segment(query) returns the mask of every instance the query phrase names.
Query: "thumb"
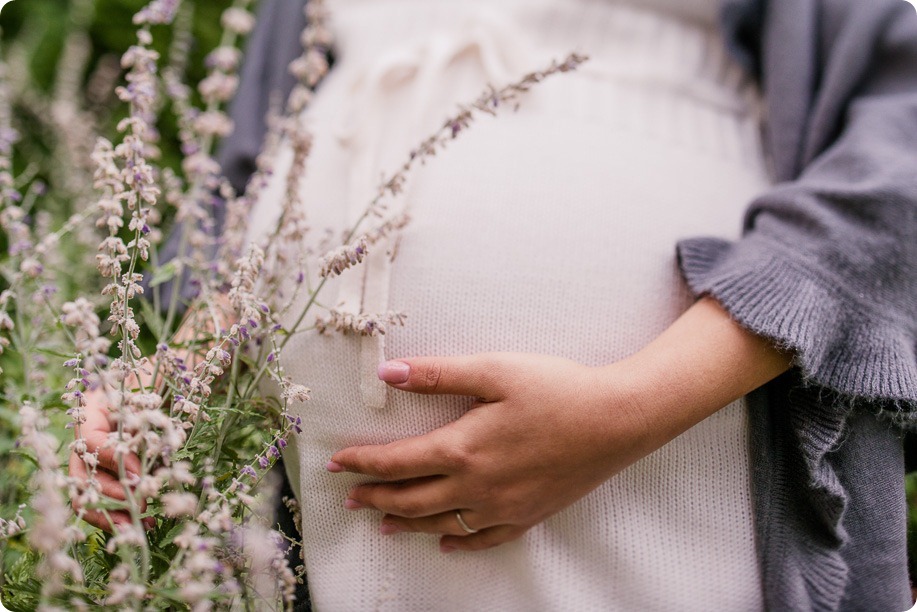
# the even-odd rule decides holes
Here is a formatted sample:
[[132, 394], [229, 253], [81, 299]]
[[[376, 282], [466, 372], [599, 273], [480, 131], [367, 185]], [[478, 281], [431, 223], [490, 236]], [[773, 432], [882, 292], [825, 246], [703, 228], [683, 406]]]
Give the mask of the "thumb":
[[378, 375], [381, 380], [398, 389], [423, 394], [447, 394], [479, 397], [487, 401], [496, 401], [501, 399], [501, 385], [502, 360], [496, 354], [477, 354], [479, 355], [440, 357], [422, 357], [407, 359], [390, 360], [379, 364]]

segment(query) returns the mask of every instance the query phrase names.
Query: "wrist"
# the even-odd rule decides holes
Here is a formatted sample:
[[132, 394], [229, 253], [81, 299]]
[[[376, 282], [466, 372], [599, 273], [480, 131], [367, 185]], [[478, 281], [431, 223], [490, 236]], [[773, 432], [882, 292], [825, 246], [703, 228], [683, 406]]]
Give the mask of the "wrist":
[[791, 364], [791, 355], [775, 348], [771, 342], [743, 328], [712, 298], [704, 298], [696, 303], [649, 345], [628, 358], [601, 368], [605, 377], [613, 382], [616, 400], [628, 414], [631, 421], [638, 424], [643, 438], [649, 446], [659, 447], [727, 405], [784, 372]]

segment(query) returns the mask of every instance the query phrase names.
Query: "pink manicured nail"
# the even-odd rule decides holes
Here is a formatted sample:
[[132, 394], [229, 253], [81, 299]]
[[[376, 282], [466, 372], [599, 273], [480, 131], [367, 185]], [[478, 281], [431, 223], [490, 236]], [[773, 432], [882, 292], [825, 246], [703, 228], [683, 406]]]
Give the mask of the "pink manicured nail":
[[363, 504], [355, 500], [349, 498], [345, 500], [344, 505], [346, 509], [353, 510], [364, 508]]
[[410, 370], [410, 366], [406, 363], [398, 361], [387, 361], [380, 364], [377, 369], [378, 378], [386, 383], [399, 384], [404, 383], [408, 381]]
[[398, 533], [402, 531], [400, 527], [394, 524], [388, 523], [382, 523], [380, 526], [380, 533], [383, 535], [390, 535]]
[[458, 549], [453, 546], [448, 545], [444, 544], [440, 544], [440, 551], [445, 554], [447, 554], [453, 552]]
[[335, 473], [342, 472], [346, 469], [343, 466], [333, 461], [329, 461], [326, 465], [326, 470]]

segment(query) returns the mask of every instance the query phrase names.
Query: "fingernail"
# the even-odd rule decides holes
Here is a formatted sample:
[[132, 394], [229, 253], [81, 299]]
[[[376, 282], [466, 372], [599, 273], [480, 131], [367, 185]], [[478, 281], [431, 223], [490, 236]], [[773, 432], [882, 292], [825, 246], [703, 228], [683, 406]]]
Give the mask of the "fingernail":
[[403, 530], [397, 525], [389, 523], [382, 523], [380, 526], [380, 533], [383, 535], [390, 535], [398, 533]]
[[343, 472], [345, 468], [341, 465], [333, 461], [329, 461], [326, 465], [326, 470], [334, 473]]
[[349, 498], [345, 500], [344, 505], [346, 509], [353, 510], [364, 508], [364, 504]]
[[399, 384], [404, 383], [408, 381], [410, 370], [410, 366], [406, 363], [398, 361], [387, 361], [380, 364], [377, 369], [378, 378], [386, 383]]
[[452, 546], [445, 544], [441, 544], [440, 547], [440, 551], [445, 554], [448, 554], [453, 552], [457, 549], [453, 546]]

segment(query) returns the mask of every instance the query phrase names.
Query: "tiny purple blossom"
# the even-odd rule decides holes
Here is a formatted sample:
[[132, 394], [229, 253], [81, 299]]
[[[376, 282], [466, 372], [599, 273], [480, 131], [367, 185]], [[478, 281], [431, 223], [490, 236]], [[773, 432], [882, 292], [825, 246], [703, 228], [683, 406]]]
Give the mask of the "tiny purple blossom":
[[80, 360], [76, 358], [64, 362], [63, 366], [67, 368], [72, 368], [76, 367], [79, 363]]
[[247, 465], [242, 468], [241, 473], [241, 474], [251, 476], [249, 477], [256, 478], [257, 474], [254, 469], [250, 466]]
[[258, 462], [261, 468], [266, 468], [269, 466], [269, 462], [266, 456], [260, 456], [259, 455]]

